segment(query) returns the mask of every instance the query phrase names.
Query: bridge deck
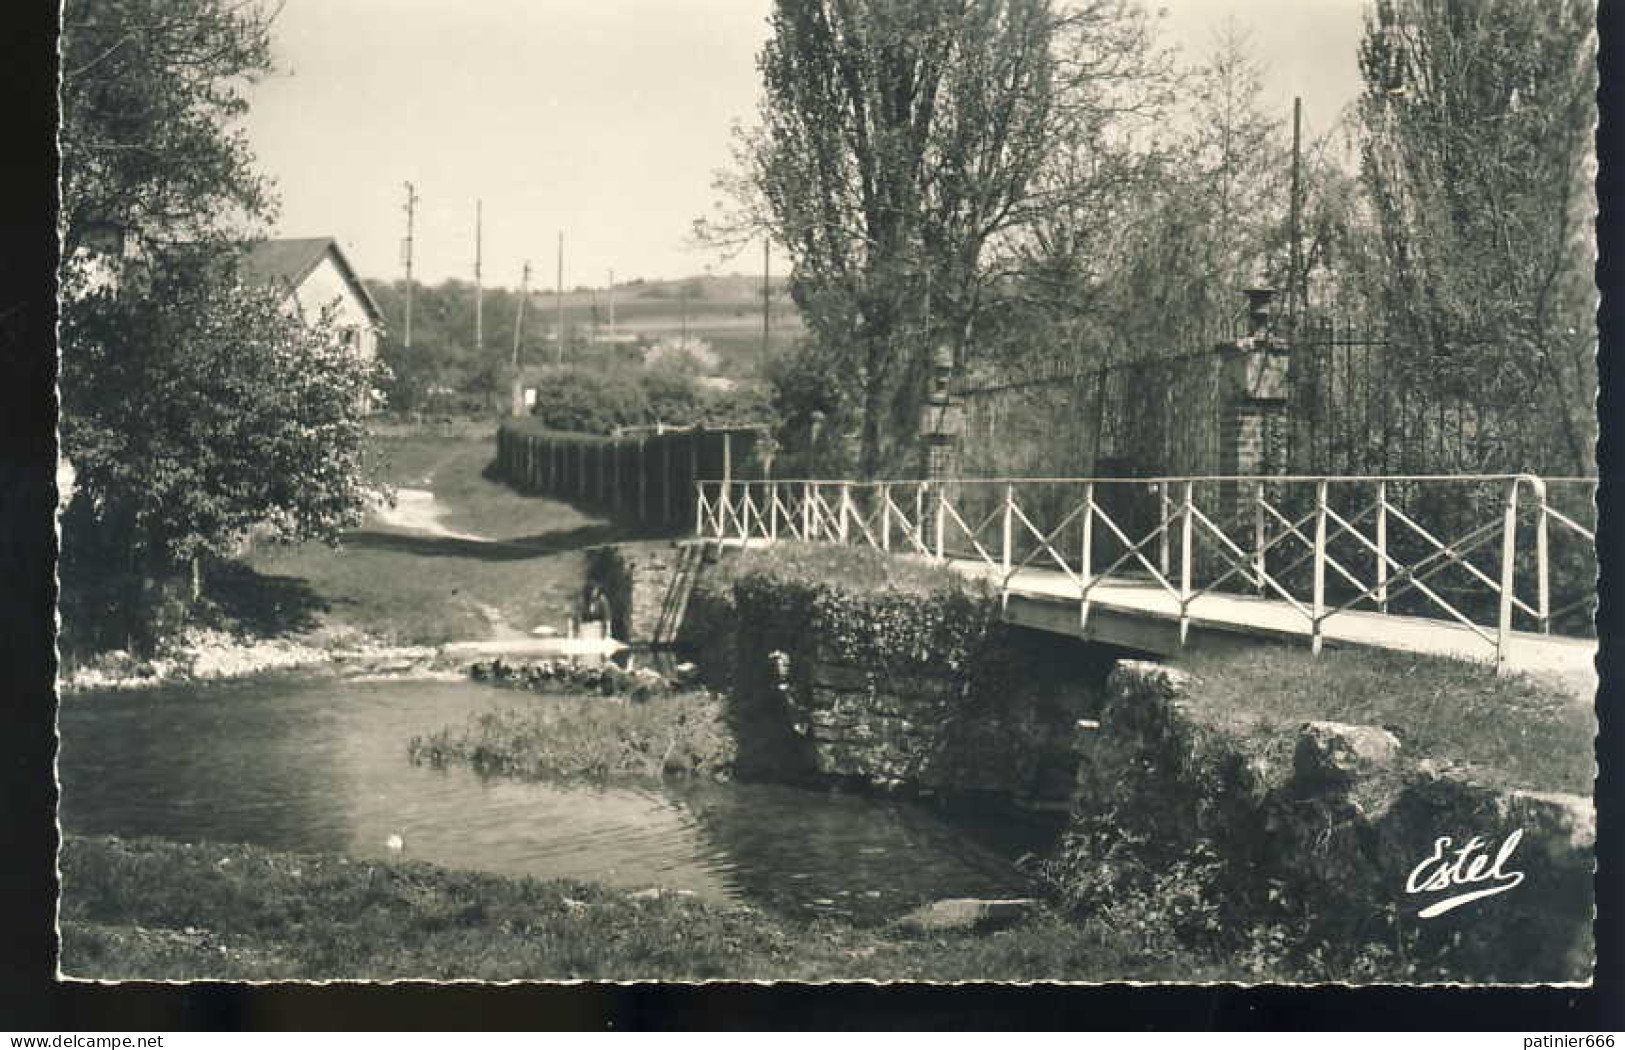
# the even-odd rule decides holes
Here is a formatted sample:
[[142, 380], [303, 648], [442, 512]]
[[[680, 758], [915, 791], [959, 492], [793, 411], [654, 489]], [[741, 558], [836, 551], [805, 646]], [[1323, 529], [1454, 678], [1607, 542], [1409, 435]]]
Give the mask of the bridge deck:
[[[1106, 580], [1091, 589], [1089, 620], [1082, 622], [1078, 586], [1060, 571], [1028, 568], [1012, 576], [1006, 618], [1014, 623], [1169, 655], [1179, 651], [1179, 602], [1154, 581]], [[1348, 610], [1325, 619], [1322, 636], [1327, 646], [1379, 648], [1482, 661], [1494, 658], [1491, 645], [1463, 625], [1436, 619]], [[1294, 641], [1307, 646], [1311, 635], [1308, 619], [1284, 601], [1242, 595], [1205, 594], [1190, 603], [1190, 634]], [[1558, 679], [1571, 692], [1592, 700], [1596, 688], [1595, 641], [1516, 631], [1506, 659], [1510, 670]], [[968, 577], [984, 579], [997, 589], [1004, 574], [982, 561], [949, 559], [948, 565]]]
[[[1082, 617], [1078, 586], [1061, 571], [1026, 567], [1010, 577], [1005, 620], [1023, 626], [1173, 657], [1181, 650], [1179, 603], [1153, 580], [1103, 579], [1091, 591], [1088, 618]], [[1378, 648], [1486, 662], [1493, 661], [1493, 645], [1462, 625], [1437, 619], [1349, 610], [1325, 619], [1322, 636], [1325, 646]], [[1243, 595], [1205, 594], [1191, 601], [1188, 643], [1196, 646], [1252, 640], [1287, 641], [1309, 647], [1311, 631], [1308, 619], [1285, 601]], [[1597, 686], [1595, 641], [1515, 631], [1507, 655], [1508, 669], [1552, 680], [1580, 700], [1593, 701]], [[968, 578], [984, 580], [996, 590], [1003, 584], [1004, 573], [984, 561], [949, 557], [946, 564]], [[770, 541], [722, 540], [729, 546], [761, 546]]]

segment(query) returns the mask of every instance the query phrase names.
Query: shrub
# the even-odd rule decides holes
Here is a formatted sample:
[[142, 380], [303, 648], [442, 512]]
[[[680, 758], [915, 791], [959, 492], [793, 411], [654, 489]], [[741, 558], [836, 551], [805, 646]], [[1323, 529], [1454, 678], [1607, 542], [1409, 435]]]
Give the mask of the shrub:
[[648, 419], [650, 412], [648, 398], [642, 386], [625, 378], [577, 368], [549, 370], [538, 384], [533, 416], [550, 429], [606, 435], [618, 426], [639, 425]]
[[765, 390], [752, 386], [740, 386], [732, 389], [707, 392], [702, 407], [702, 422], [715, 426], [747, 424], [759, 424], [776, 427], [781, 421], [770, 396]]
[[[1186, 949], [1227, 954], [1255, 978], [1284, 973], [1301, 980], [1577, 980], [1588, 967], [1590, 864], [1580, 848], [1547, 853], [1540, 875], [1544, 897], [1509, 898], [1488, 912], [1420, 922], [1400, 896], [1406, 876], [1433, 835], [1477, 825], [1518, 802], [1503, 789], [1440, 773], [1434, 761], [1375, 767], [1346, 782], [1321, 779], [1304, 769], [1298, 727], [1306, 720], [1376, 716], [1379, 672], [1388, 672], [1382, 702], [1397, 718], [1388, 728], [1409, 742], [1439, 738], [1433, 714], [1409, 722], [1404, 707], [1427, 706], [1427, 691], [1394, 672], [1402, 666], [1385, 654], [1337, 654], [1350, 689], [1317, 688], [1317, 665], [1294, 654], [1258, 664], [1254, 655], [1202, 661], [1203, 675], [1188, 688], [1133, 670], [1118, 682], [1082, 755], [1071, 822], [1056, 849], [1032, 868], [1076, 919], [1122, 926], [1143, 938], [1158, 930]], [[1558, 834], [1566, 845], [1574, 831], [1536, 806], [1515, 810], [1534, 838]], [[1424, 684], [1487, 672], [1464, 664], [1455, 673], [1438, 661], [1424, 661], [1419, 673]], [[1270, 666], [1273, 680], [1247, 672]], [[1465, 718], [1487, 720], [1468, 703]]]
[[410, 741], [409, 754], [413, 762], [440, 767], [452, 762], [466, 763], [477, 771], [530, 778], [685, 775], [725, 778], [731, 771], [735, 755], [734, 741], [722, 716], [722, 703], [708, 692], [692, 691], [639, 702], [599, 697], [545, 696], [532, 705], [476, 715], [463, 728], [449, 728]]
[[646, 406], [647, 422], [658, 422], [675, 426], [684, 426], [700, 421], [702, 415], [703, 393], [690, 375], [675, 370], [662, 368], [643, 373], [638, 381]]

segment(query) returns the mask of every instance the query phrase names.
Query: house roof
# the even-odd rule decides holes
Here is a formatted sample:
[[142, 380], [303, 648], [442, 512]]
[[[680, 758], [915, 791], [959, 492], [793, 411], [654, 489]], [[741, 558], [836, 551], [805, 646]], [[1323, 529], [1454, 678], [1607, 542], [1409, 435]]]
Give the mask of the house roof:
[[259, 241], [248, 245], [241, 263], [242, 274], [255, 283], [282, 285], [291, 292], [302, 283], [323, 259], [331, 255], [341, 275], [362, 303], [375, 324], [383, 325], [383, 314], [334, 238], [330, 237], [288, 238]]

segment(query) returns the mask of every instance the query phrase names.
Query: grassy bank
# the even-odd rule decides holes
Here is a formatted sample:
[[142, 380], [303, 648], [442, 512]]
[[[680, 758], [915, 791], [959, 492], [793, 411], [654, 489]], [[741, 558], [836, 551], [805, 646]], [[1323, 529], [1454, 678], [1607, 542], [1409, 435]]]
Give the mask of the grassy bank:
[[336, 549], [320, 544], [258, 547], [242, 563], [211, 582], [210, 594], [245, 630], [266, 635], [357, 633], [398, 645], [428, 645], [528, 631], [539, 624], [561, 626], [574, 607], [583, 574], [581, 548], [621, 538], [621, 531], [611, 522], [584, 514], [565, 503], [521, 495], [482, 474], [494, 451], [490, 436], [444, 436], [422, 433], [374, 439], [392, 485], [433, 491], [439, 515], [430, 529], [394, 525], [388, 513], [374, 513]]
[[1011, 929], [990, 933], [909, 934], [896, 927], [865, 930], [829, 923], [788, 922], [746, 906], [717, 904], [671, 894], [637, 896], [573, 881], [516, 879], [446, 869], [418, 862], [366, 862], [327, 855], [290, 855], [239, 845], [202, 845], [69, 837], [63, 847], [62, 971], [70, 976], [109, 979], [524, 979], [1040, 980], [1213, 980], [1244, 976], [1233, 965], [1128, 939], [1104, 923], [1067, 924], [1044, 912]]
[[448, 728], [410, 741], [411, 760], [437, 766], [450, 762], [465, 763], [478, 771], [530, 778], [681, 775], [720, 777], [730, 773], [734, 757], [734, 739], [724, 720], [721, 699], [698, 690], [639, 702], [619, 697], [534, 696], [511, 708], [475, 716], [465, 726]]
[[1178, 662], [1202, 679], [1191, 698], [1213, 719], [1230, 719], [1290, 730], [1306, 720], [1323, 720], [1384, 727], [1396, 735], [1407, 755], [1474, 767], [1490, 783], [1512, 788], [1568, 792], [1589, 797], [1593, 792], [1596, 721], [1594, 708], [1543, 682], [1526, 676], [1495, 677], [1484, 665], [1398, 652], [1372, 651], [1327, 651], [1316, 658], [1299, 649], [1260, 646], [1234, 654], [1193, 657]]

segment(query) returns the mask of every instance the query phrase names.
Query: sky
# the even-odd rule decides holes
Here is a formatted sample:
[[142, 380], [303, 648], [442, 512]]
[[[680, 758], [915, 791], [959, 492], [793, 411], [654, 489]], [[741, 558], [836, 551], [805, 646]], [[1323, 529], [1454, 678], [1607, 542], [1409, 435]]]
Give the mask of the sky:
[[[692, 221], [714, 210], [714, 174], [729, 164], [733, 124], [752, 119], [759, 91], [755, 57], [767, 36], [767, 0], [287, 0], [274, 28], [278, 72], [253, 87], [246, 130], [262, 171], [275, 181], [282, 203], [276, 233], [288, 237], [335, 235], [364, 278], [401, 278], [407, 180], [416, 186], [414, 277], [427, 282], [473, 277], [475, 200], [483, 201], [483, 283], [516, 288], [525, 260], [532, 262], [531, 288], [551, 288], [555, 284], [559, 233], [564, 233], [564, 286], [603, 286], [612, 268], [617, 280], [674, 278], [706, 272], [755, 272], [761, 257], [726, 259], [690, 243]], [[1360, 89], [1355, 57], [1365, 0], [1148, 0], [1162, 11], [1161, 38], [1192, 61], [1211, 48], [1217, 30], [1232, 18], [1247, 34], [1266, 73], [1265, 101], [1289, 118], [1293, 95], [1302, 95], [1307, 136], [1325, 130]]]

